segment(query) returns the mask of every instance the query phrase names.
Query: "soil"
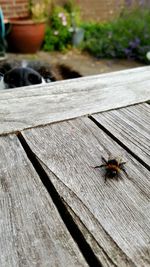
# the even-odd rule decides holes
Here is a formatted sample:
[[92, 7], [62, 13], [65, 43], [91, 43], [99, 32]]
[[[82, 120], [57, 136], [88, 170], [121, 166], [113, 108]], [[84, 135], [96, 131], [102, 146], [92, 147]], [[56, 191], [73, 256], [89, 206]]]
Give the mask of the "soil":
[[40, 60], [52, 64], [50, 65], [54, 65], [58, 63], [62, 63], [69, 66], [74, 69], [77, 70], [84, 76], [99, 74], [104, 73], [115, 71], [132, 68], [143, 66], [141, 63], [133, 61], [133, 60], [105, 59], [97, 59], [91, 56], [87, 53], [82, 53], [79, 51], [75, 49], [72, 50], [66, 53], [53, 52], [49, 53], [41, 51], [37, 53], [32, 55], [22, 54], [8, 54], [7, 57], [8, 58], [16, 60], [17, 59], [24, 60], [28, 59], [29, 60]]

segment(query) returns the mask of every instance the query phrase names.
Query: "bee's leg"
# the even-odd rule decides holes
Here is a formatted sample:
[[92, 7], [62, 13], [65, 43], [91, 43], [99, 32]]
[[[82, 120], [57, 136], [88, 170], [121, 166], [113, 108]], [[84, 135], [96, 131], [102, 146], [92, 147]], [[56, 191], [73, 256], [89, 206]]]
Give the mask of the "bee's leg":
[[109, 172], [107, 170], [105, 173], [104, 180], [105, 184], [109, 178]]
[[123, 166], [121, 169], [126, 175], [128, 178], [128, 173], [127, 173], [125, 168]]
[[116, 180], [119, 181], [117, 180], [122, 180], [122, 178], [119, 172], [116, 176]]
[[101, 158], [103, 163], [104, 162], [106, 165], [107, 163], [107, 161], [103, 156]]
[[106, 183], [108, 178], [107, 173], [105, 175], [104, 182]]
[[126, 164], [126, 162], [122, 162], [120, 163], [119, 164], [120, 168], [121, 167], [125, 164]]
[[107, 166], [107, 162], [104, 157], [100, 157], [102, 158], [102, 162], [106, 164], [98, 165], [100, 166], [96, 166], [93, 168], [97, 168], [106, 167]]
[[107, 165], [103, 164], [102, 165], [96, 166], [93, 168], [98, 168], [105, 167]]

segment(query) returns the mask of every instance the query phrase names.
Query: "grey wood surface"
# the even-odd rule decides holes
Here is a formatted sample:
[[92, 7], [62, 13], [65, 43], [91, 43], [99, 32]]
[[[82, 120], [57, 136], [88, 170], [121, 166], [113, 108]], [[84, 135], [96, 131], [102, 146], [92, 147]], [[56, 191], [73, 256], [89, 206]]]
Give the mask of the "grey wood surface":
[[[104, 266], [127, 267], [127, 266], [146, 267], [150, 266], [150, 175], [149, 171], [100, 129], [90, 119], [85, 117], [33, 129], [23, 131], [22, 133], [28, 144], [47, 173], [55, 186], [66, 206], [71, 213], [77, 223], [98, 257]], [[101, 164], [101, 156], [108, 158], [110, 154], [116, 157], [121, 156], [122, 160], [126, 162], [126, 170], [128, 175], [122, 173], [120, 180], [108, 180], [104, 183], [104, 170], [100, 169], [94, 169], [93, 167]]]
[[15, 89], [15, 90], [0, 90], [0, 134], [12, 132], [35, 126], [47, 124], [55, 121], [59, 121], [84, 115], [103, 111], [121, 107], [133, 104], [150, 100], [150, 67], [142, 67], [133, 69], [105, 74], [95, 76], [91, 76], [78, 79], [58, 82], [50, 84]]
[[125, 145], [135, 154], [140, 158], [150, 167], [150, 105], [146, 104], [138, 104], [140, 105], [136, 105], [107, 112], [96, 114], [92, 117], [102, 125], [112, 134], [120, 141]]
[[32, 166], [25, 153], [16, 136], [10, 136], [0, 138], [0, 267], [31, 267], [36, 266], [40, 267], [73, 266], [87, 266], [87, 265], [77, 246], [73, 240], [58, 213], [49, 195], [43, 185], [39, 177]]

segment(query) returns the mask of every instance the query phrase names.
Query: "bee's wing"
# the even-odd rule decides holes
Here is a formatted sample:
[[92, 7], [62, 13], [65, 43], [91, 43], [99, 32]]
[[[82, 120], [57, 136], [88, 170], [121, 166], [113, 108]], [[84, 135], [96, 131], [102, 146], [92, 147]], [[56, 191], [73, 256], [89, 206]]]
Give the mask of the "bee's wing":
[[102, 156], [101, 158], [102, 160], [102, 164], [94, 167], [95, 168], [99, 168], [104, 167], [108, 164], [107, 163], [106, 159]]

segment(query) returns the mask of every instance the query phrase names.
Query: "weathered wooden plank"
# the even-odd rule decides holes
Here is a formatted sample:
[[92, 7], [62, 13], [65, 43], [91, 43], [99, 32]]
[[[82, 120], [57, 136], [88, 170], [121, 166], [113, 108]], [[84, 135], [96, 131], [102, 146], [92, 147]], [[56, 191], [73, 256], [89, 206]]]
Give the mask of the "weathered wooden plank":
[[93, 115], [93, 118], [106, 128], [109, 131], [135, 154], [140, 158], [148, 165], [150, 166], [150, 105], [146, 104], [138, 104], [140, 105], [136, 105], [120, 109]]
[[57, 121], [73, 118], [84, 115], [104, 111], [146, 101], [150, 99], [150, 87], [149, 80], [150, 66], [105, 74], [77, 79], [58, 82], [50, 84], [24, 88], [20, 88], [13, 90], [0, 90], [0, 134], [11, 132], [39, 125], [42, 125]]
[[0, 249], [1, 253], [0, 258], [0, 267], [11, 267], [24, 266], [28, 267], [37, 266], [42, 267], [53, 266], [87, 266], [87, 265], [80, 252], [70, 235], [59, 215], [50, 197], [37, 174], [32, 166], [25, 153], [16, 136], [0, 137]]
[[[150, 249], [149, 243], [150, 239], [150, 182], [148, 170], [144, 167], [100, 129], [89, 118], [82, 118], [64, 122], [58, 123], [43, 127], [27, 130], [22, 133], [28, 144], [49, 176], [65, 203], [67, 207], [72, 213], [75, 219], [85, 236], [104, 266], [109, 266], [128, 267], [126, 266], [147, 267], [150, 263], [149, 257]], [[104, 182], [104, 171], [101, 169], [95, 169], [91, 167], [101, 164], [101, 156], [108, 157], [110, 153], [116, 156], [122, 155], [123, 160], [127, 162], [126, 167], [128, 177], [122, 172], [122, 178], [118, 181], [113, 180]], [[93, 246], [93, 238], [97, 242], [97, 246]]]

